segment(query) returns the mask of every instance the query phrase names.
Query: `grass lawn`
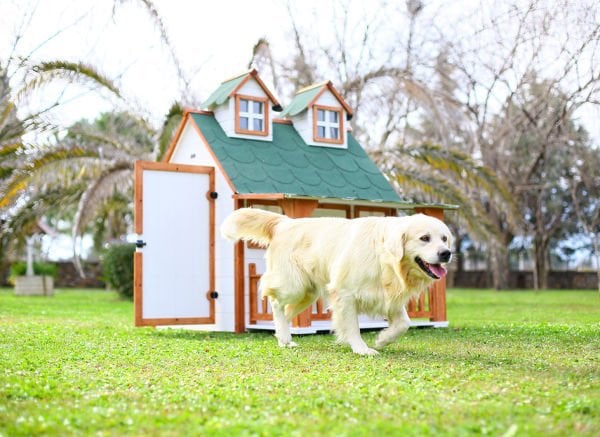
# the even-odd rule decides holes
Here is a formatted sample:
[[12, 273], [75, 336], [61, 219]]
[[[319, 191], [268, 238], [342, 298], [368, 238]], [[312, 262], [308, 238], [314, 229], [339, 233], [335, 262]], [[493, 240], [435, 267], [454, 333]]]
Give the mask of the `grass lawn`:
[[[348, 347], [334, 344], [331, 334], [299, 337], [297, 349], [279, 349], [272, 335], [255, 333], [242, 335], [134, 328], [132, 303], [118, 299], [115, 294], [101, 291], [59, 290], [53, 298], [14, 296], [11, 289], [0, 289], [0, 435], [256, 435], [491, 435], [498, 436], [561, 435], [600, 435], [600, 299], [597, 292], [508, 292], [449, 290], [448, 313], [451, 326], [446, 329], [412, 329], [397, 343], [389, 346], [377, 357], [354, 356]], [[365, 334], [371, 344], [376, 333]]]

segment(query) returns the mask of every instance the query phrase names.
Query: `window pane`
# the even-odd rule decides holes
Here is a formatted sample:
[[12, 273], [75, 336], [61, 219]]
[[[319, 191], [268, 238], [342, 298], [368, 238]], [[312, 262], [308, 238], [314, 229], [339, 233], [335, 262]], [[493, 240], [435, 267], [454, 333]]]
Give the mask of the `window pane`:
[[330, 134], [329, 138], [334, 139], [338, 139], [339, 137], [339, 129], [334, 127], [330, 127], [329, 134], [330, 132]]
[[324, 126], [318, 126], [318, 137], [321, 138], [325, 138], [325, 137], [326, 130]]
[[253, 107], [253, 112], [256, 114], [262, 114], [263, 112], [263, 103], [261, 102], [252, 101]]
[[240, 129], [247, 130], [248, 130], [248, 118], [246, 117], [240, 117]]
[[325, 121], [325, 111], [323, 110], [318, 109], [317, 112], [317, 120], [320, 121]]
[[244, 99], [240, 99], [240, 111], [243, 112], [248, 112], [248, 100]]
[[263, 129], [263, 120], [261, 119], [255, 119], [257, 118], [253, 119], [253, 130], [258, 131], [262, 131]]
[[329, 121], [337, 123], [338, 121], [338, 117], [339, 113], [335, 111], [328, 111], [329, 113]]

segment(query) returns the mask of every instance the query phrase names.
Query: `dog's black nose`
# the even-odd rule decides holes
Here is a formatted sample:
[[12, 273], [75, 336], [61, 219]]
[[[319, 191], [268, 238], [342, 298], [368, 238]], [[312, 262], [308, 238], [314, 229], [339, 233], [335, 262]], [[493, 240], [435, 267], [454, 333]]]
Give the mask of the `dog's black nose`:
[[440, 262], [448, 262], [451, 258], [452, 253], [451, 252], [450, 250], [444, 250], [439, 252], [438, 251], [438, 255]]

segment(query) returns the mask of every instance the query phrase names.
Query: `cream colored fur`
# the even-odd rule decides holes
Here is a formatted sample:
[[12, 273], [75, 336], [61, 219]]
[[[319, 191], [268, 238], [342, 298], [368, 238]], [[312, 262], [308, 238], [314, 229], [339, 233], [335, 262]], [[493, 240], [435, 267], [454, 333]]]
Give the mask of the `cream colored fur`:
[[[222, 236], [232, 240], [249, 240], [268, 246], [266, 253], [266, 270], [261, 279], [262, 294], [269, 297], [272, 306], [277, 339], [280, 345], [285, 347], [296, 346], [291, 340], [289, 321], [321, 296], [327, 301], [332, 311], [333, 328], [339, 342], [348, 343], [356, 354], [375, 355], [377, 350], [369, 348], [360, 335], [358, 317], [360, 313], [386, 317], [390, 325], [377, 336], [375, 347], [380, 348], [394, 341], [409, 328], [410, 320], [404, 308], [408, 300], [425, 290], [434, 281], [414, 262], [417, 256], [430, 264], [440, 263], [439, 254], [450, 249], [451, 233], [444, 223], [434, 218], [420, 214], [404, 217], [369, 217], [353, 219], [333, 218], [313, 218], [295, 219], [259, 209], [246, 208], [237, 210], [226, 219], [221, 228]], [[426, 234], [430, 241], [423, 241]]]

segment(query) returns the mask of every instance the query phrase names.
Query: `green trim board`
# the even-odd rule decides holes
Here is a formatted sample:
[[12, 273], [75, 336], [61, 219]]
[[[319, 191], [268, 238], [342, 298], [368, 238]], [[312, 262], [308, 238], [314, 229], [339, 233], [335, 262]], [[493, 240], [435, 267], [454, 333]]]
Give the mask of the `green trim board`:
[[419, 203], [408, 200], [408, 201], [393, 202], [373, 200], [369, 201], [361, 199], [343, 198], [330, 198], [305, 196], [287, 195], [283, 195], [283, 198], [292, 198], [305, 199], [318, 200], [324, 203], [333, 203], [346, 204], [360, 206], [364, 206], [379, 207], [401, 209], [430, 208], [448, 210], [458, 210], [460, 206], [440, 203]]

